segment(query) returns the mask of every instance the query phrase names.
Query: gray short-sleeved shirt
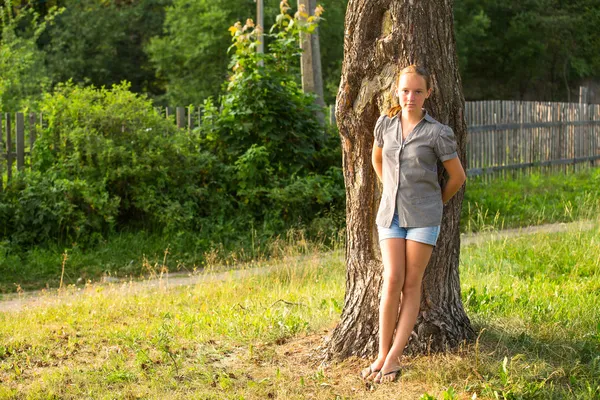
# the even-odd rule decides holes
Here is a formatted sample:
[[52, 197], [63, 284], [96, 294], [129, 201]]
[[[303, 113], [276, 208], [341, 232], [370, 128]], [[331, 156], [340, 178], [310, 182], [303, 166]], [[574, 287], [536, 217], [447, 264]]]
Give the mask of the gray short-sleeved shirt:
[[398, 214], [400, 227], [423, 227], [441, 225], [443, 206], [440, 187], [437, 175], [437, 160], [444, 161], [457, 157], [457, 145], [451, 128], [438, 122], [425, 111], [424, 117], [403, 142], [399, 115], [390, 118], [383, 114], [377, 121], [374, 132], [375, 144], [382, 149], [382, 166], [383, 192], [376, 220], [377, 225], [390, 228], [395, 210]]

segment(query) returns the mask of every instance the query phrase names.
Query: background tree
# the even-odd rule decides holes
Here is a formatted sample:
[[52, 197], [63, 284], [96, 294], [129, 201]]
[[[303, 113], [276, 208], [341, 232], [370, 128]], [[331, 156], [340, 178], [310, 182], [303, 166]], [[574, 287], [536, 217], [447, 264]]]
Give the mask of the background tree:
[[166, 92], [166, 104], [175, 105], [201, 104], [204, 99], [218, 94], [221, 84], [226, 77], [229, 58], [227, 50], [232, 43], [227, 29], [233, 21], [254, 17], [255, 3], [251, 0], [176, 0], [166, 10], [166, 14], [163, 35], [154, 37], [147, 47], [147, 51], [160, 79], [164, 80]]
[[[238, 20], [255, 19], [256, 3], [252, 0], [215, 1], [201, 0], [175, 0], [171, 6], [167, 7], [163, 34], [152, 39], [147, 50], [160, 78], [164, 83], [166, 91], [166, 104], [200, 104], [207, 96], [217, 96], [223, 80], [227, 75], [229, 57], [227, 51], [231, 43], [227, 31], [232, 22]], [[324, 82], [326, 88], [325, 99], [327, 104], [334, 103], [339, 80], [342, 54], [343, 32], [343, 17], [348, 0], [326, 0], [318, 3], [325, 7], [327, 18], [320, 22], [322, 63]], [[264, 21], [272, 21], [279, 12], [279, 1], [265, 1]], [[293, 69], [299, 69], [298, 59], [293, 59]], [[271, 39], [265, 36], [266, 47]], [[300, 80], [299, 76], [294, 79]]]
[[146, 93], [154, 97], [161, 94], [164, 90], [160, 81], [156, 79], [155, 69], [150, 63], [143, 47], [162, 30], [165, 8], [173, 0], [149, 0], [131, 1], [109, 0], [105, 1], [89, 0], [62, 0], [65, 10], [56, 20], [55, 24], [39, 40], [40, 47], [47, 55], [47, 65], [55, 83], [66, 81], [70, 79], [77, 83], [92, 84], [96, 86], [110, 86], [125, 80], [131, 83], [131, 90], [138, 93]]
[[[346, 357], [350, 355], [371, 356], [377, 349], [379, 291], [382, 280], [380, 253], [375, 237], [375, 215], [379, 199], [378, 181], [371, 164], [371, 151], [373, 143], [373, 127], [378, 116], [390, 106], [389, 96], [400, 68], [413, 63], [424, 65], [432, 74], [433, 94], [426, 106], [433, 116], [454, 129], [458, 143], [458, 153], [464, 164], [465, 158], [466, 129], [463, 112], [464, 106], [453, 32], [452, 2], [437, 0], [406, 1], [400, 2], [388, 0], [357, 0], [349, 3], [345, 21], [346, 37], [344, 47], [344, 59], [336, 109], [339, 130], [342, 141], [344, 177], [346, 189], [347, 241], [346, 247], [347, 279], [345, 300], [341, 320], [328, 340], [328, 356]], [[474, 335], [462, 305], [458, 273], [458, 265], [460, 248], [459, 225], [460, 211], [464, 192], [462, 189], [445, 207], [439, 240], [424, 277], [421, 310], [415, 329], [408, 345], [411, 350], [440, 350], [454, 346]]]
[[457, 48], [464, 85], [465, 97], [470, 100], [491, 99], [520, 99], [560, 101], [572, 101], [577, 96], [579, 83], [585, 78], [600, 79], [600, 42], [597, 30], [600, 23], [600, 2], [593, 0], [577, 0], [568, 2], [560, 0], [532, 0], [526, 1], [508, 0], [488, 0], [484, 1], [456, 0], [455, 12]]
[[[130, 81], [132, 91], [149, 94], [156, 104], [182, 105], [199, 104], [210, 95], [216, 96], [227, 73], [229, 39], [226, 31], [233, 21], [256, 17], [254, 0], [213, 1], [201, 0], [1, 0], [12, 8], [14, 15], [28, 14], [15, 28], [18, 37], [26, 37], [32, 9], [43, 18], [54, 7], [66, 7], [54, 27], [43, 32], [35, 41], [46, 57], [44, 63], [51, 78], [50, 89], [57, 83], [71, 79], [75, 82], [109, 86], [123, 80]], [[600, 44], [597, 28], [600, 24], [600, 3], [596, 0], [484, 0], [456, 0], [454, 10], [457, 50], [465, 97], [469, 100], [492, 99], [516, 99], [566, 101], [576, 99], [580, 83], [600, 81]], [[325, 17], [319, 25], [325, 104], [334, 104], [340, 80], [344, 32], [343, 26], [347, 0], [322, 0], [316, 2], [325, 8]], [[277, 15], [279, 0], [267, 0], [265, 4], [265, 20], [269, 21]]]
[[57, 11], [53, 9], [45, 19], [41, 19], [38, 13], [30, 7], [22, 9], [19, 13], [15, 13], [9, 1], [4, 1], [0, 6], [0, 112], [7, 112], [34, 107], [41, 98], [41, 93], [50, 87], [50, 79], [44, 63], [45, 54], [36, 47], [36, 41], [56, 15]]

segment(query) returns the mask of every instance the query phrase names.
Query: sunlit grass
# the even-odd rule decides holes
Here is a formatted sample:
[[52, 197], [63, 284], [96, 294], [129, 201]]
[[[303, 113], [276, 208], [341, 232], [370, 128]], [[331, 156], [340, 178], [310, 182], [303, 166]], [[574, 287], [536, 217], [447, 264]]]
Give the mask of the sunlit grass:
[[485, 398], [596, 399], [600, 393], [600, 267], [600, 230], [597, 226], [591, 231], [532, 235], [468, 246], [462, 249], [461, 276], [464, 304], [479, 335], [477, 343], [467, 344], [450, 353], [405, 359], [406, 367], [398, 384], [376, 387], [372, 392], [356, 375], [368, 360], [350, 359], [338, 364], [320, 364], [318, 348], [338, 319], [343, 302], [345, 273], [342, 252], [306, 254], [302, 257], [289, 257], [269, 273], [207, 282], [187, 287], [135, 290], [136, 285], [89, 285], [81, 290], [69, 286], [59, 304], [51, 301], [56, 295], [48, 295], [48, 305], [0, 315], [0, 398], [29, 399], [123, 398], [226, 399], [292, 399], [417, 398], [426, 393], [436, 398]]
[[461, 218], [461, 227], [464, 232], [474, 232], [512, 228], [560, 222], [570, 222], [585, 219], [597, 219], [600, 214], [600, 168], [592, 168], [569, 174], [552, 174], [546, 175], [534, 174], [516, 179], [496, 178], [490, 181], [473, 178], [468, 180], [466, 189]]

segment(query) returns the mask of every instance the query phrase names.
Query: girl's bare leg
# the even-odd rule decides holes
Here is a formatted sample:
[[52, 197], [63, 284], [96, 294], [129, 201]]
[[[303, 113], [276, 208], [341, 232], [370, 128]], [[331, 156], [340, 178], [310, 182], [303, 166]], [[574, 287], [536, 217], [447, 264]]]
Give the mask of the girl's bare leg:
[[414, 327], [420, 308], [422, 279], [433, 250], [433, 246], [417, 242], [410, 240], [406, 240], [406, 260], [405, 277], [402, 288], [402, 301], [400, 309], [400, 314], [396, 328], [396, 334], [392, 345], [387, 353], [385, 361], [381, 368], [381, 373], [375, 381], [382, 382], [393, 380], [397, 377], [397, 373], [389, 373], [394, 371], [398, 371], [400, 367], [400, 359], [409, 337]]
[[379, 312], [379, 347], [377, 359], [367, 368], [360, 373], [365, 379], [370, 380], [375, 378], [378, 370], [382, 368], [392, 344], [392, 339], [398, 316], [402, 288], [404, 284], [405, 266], [406, 240], [397, 238], [384, 239], [380, 244], [384, 269], [383, 276], [383, 284]]

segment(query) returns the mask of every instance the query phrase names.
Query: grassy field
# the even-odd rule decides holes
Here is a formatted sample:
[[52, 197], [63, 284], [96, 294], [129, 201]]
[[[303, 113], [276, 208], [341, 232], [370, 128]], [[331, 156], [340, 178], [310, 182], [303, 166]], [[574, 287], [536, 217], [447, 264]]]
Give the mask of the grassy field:
[[405, 368], [399, 383], [370, 387], [356, 376], [367, 360], [351, 359], [335, 364], [320, 364], [318, 347], [339, 318], [344, 296], [344, 267], [341, 252], [315, 253], [303, 259], [290, 257], [268, 274], [154, 291], [135, 291], [131, 285], [71, 287], [62, 294], [63, 302], [21, 311], [0, 313], [0, 399], [270, 399], [556, 399], [598, 399], [600, 395], [600, 225], [591, 230], [525, 236], [463, 247], [460, 266], [464, 305], [479, 334], [478, 341], [449, 353], [405, 359]]
[[[167, 238], [160, 235], [142, 232], [117, 234], [93, 248], [83, 248], [76, 244], [57, 244], [49, 248], [35, 248], [18, 252], [0, 242], [0, 298], [3, 293], [59, 286], [62, 274], [64, 283], [82, 285], [89, 280], [96, 281], [104, 276], [134, 277], [147, 276], [158, 266], [167, 268], [171, 271], [193, 272], [213, 264], [236, 265], [242, 262], [257, 261], [280, 258], [283, 249], [293, 246], [304, 249], [305, 254], [343, 247], [343, 233], [331, 232], [323, 236], [315, 235], [340, 224], [340, 215], [315, 221], [309, 231], [290, 230], [286, 237], [274, 237], [264, 238], [256, 231], [251, 236], [242, 232], [238, 243], [214, 244], [208, 253], [202, 238], [189, 234]], [[462, 232], [475, 232], [556, 222], [564, 222], [594, 218], [600, 213], [600, 167], [568, 175], [532, 175], [517, 180], [497, 179], [490, 182], [474, 179], [468, 181], [461, 222]], [[63, 275], [63, 262], [65, 253], [67, 257]]]
[[498, 178], [488, 181], [476, 178], [468, 180], [466, 189], [461, 218], [461, 228], [463, 232], [476, 232], [495, 229], [513, 228], [559, 222], [569, 222], [584, 219], [594, 219], [600, 212], [600, 167], [569, 174], [552, 174], [546, 175], [534, 174], [516, 179], [506, 179]]

